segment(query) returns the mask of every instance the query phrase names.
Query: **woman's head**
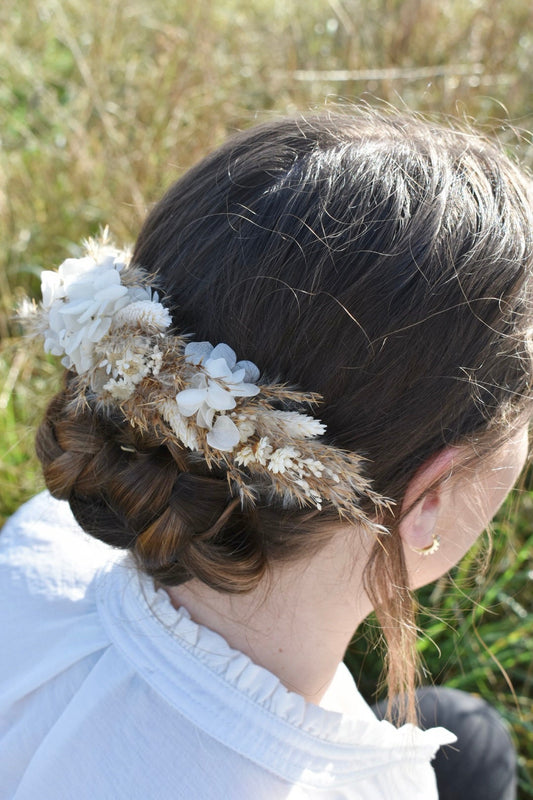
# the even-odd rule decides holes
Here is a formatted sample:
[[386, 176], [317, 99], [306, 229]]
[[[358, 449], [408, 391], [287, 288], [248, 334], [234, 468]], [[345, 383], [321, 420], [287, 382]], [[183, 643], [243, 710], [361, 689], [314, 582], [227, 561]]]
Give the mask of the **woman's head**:
[[[255, 362], [270, 381], [283, 381], [324, 397], [317, 414], [327, 426], [327, 441], [363, 455], [373, 488], [401, 507], [407, 487], [422, 465], [446, 447], [467, 445], [479, 457], [500, 447], [529, 403], [532, 370], [527, 333], [531, 320], [531, 278], [533, 215], [529, 180], [495, 147], [475, 137], [407, 117], [366, 112], [354, 115], [327, 115], [269, 123], [236, 136], [180, 179], [150, 213], [135, 247], [133, 260], [156, 275], [178, 330], [192, 334], [197, 341], [227, 342], [241, 358]], [[284, 511], [260, 498], [251, 512], [232, 502], [225, 477], [185, 458], [154, 433], [127, 429], [119, 416], [104, 419], [95, 407], [72, 413], [68, 389], [53, 402], [39, 436], [39, 451], [54, 491], [69, 500], [80, 523], [97, 537], [134, 550], [140, 566], [168, 585], [196, 577], [222, 591], [243, 591], [255, 585], [270, 564], [311, 553], [330, 535], [332, 512]], [[389, 608], [389, 618], [406, 617], [405, 601], [395, 601], [390, 587], [406, 584], [405, 565], [397, 536], [377, 547], [367, 569], [375, 602]], [[76, 459], [64, 457], [77, 441]], [[384, 520], [394, 529], [397, 519]]]
[[530, 270], [533, 236], [530, 186], [523, 176], [498, 150], [476, 138], [400, 117], [369, 114], [361, 117], [335, 116], [268, 124], [239, 135], [187, 174], [152, 211], [137, 242], [133, 260], [156, 272], [173, 308], [176, 324], [200, 339], [229, 342], [242, 358], [254, 360], [265, 374], [324, 396], [318, 412], [335, 444], [364, 454], [376, 489], [399, 502], [415, 469], [440, 448], [469, 439], [480, 446], [488, 427], [495, 435], [501, 415], [512, 414], [529, 392], [531, 369], [523, 331], [530, 323]]

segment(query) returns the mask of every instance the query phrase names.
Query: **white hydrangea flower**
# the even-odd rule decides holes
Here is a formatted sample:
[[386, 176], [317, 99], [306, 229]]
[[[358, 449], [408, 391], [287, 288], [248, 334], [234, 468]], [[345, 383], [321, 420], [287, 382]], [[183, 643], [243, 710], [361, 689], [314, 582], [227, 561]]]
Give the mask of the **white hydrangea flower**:
[[152, 300], [151, 289], [139, 286], [127, 287], [121, 284], [120, 272], [124, 266], [118, 251], [97, 262], [89, 256], [77, 259], [68, 259], [61, 264], [57, 272], [43, 271], [42, 276], [43, 308], [47, 314], [48, 327], [45, 333], [45, 351], [62, 357], [64, 367], [75, 369], [78, 374], [87, 373], [94, 365], [94, 346], [107, 334], [118, 311], [133, 302]]
[[[257, 395], [261, 389], [253, 382], [259, 379], [259, 371], [254, 363], [247, 361], [237, 362], [235, 353], [228, 345], [221, 343], [214, 347], [208, 342], [192, 342], [185, 347], [185, 355], [187, 362], [193, 366], [202, 366], [199, 370], [192, 375], [188, 387], [177, 394], [176, 401], [180, 413], [187, 417], [197, 414], [196, 419], [198, 426], [208, 429], [207, 441], [210, 447], [230, 453], [241, 440], [241, 432], [233, 420], [224, 413], [236, 407], [236, 397], [248, 397]], [[215, 419], [216, 412], [222, 413]]]
[[256, 383], [259, 378], [260, 374], [258, 367], [251, 361], [243, 360], [236, 363], [236, 355], [232, 348], [226, 344], [220, 343], [215, 347], [208, 342], [190, 342], [185, 349], [186, 360], [193, 365], [205, 364], [210, 361], [222, 358], [232, 370], [244, 370], [244, 378], [246, 382], [252, 383]]

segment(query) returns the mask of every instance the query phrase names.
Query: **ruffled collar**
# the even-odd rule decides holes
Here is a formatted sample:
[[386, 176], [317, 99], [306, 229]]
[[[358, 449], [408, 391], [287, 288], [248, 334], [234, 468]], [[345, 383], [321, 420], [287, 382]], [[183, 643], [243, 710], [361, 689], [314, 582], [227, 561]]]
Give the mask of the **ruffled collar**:
[[[455, 736], [441, 727], [423, 731], [409, 724], [397, 729], [389, 723], [375, 718], [352, 682], [350, 704], [358, 710], [356, 714], [342, 714], [307, 702], [299, 695], [286, 689], [275, 675], [253, 663], [248, 656], [231, 648], [219, 634], [194, 622], [185, 608], [174, 609], [165, 590], [156, 590], [148, 577], [139, 574], [127, 558], [113, 564], [100, 575], [97, 594], [100, 613], [109, 636], [135, 670], [181, 714], [214, 738], [287, 780], [302, 780], [302, 774], [311, 785], [339, 785], [371, 775], [401, 761], [428, 762], [440, 746], [455, 741]], [[333, 683], [345, 681], [345, 666], [341, 665]]]

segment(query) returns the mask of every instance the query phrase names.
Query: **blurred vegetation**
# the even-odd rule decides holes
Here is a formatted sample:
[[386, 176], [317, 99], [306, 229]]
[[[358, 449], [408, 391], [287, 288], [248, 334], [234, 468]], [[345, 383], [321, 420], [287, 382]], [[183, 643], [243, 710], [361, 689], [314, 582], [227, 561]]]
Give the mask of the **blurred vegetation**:
[[[61, 380], [57, 364], [42, 357], [38, 344], [20, 337], [11, 309], [23, 293], [37, 294], [38, 271], [76, 253], [79, 241], [108, 223], [118, 243], [132, 240], [148, 207], [174, 179], [232, 132], [267, 116], [319, 109], [332, 103], [378, 102], [469, 120], [501, 140], [525, 165], [533, 166], [533, 5], [527, 0], [273, 0], [150, 0], [115, 0], [89, 4], [74, 0], [6, 0], [0, 7], [0, 333], [0, 515], [4, 518], [43, 485], [33, 453], [33, 431], [46, 402]], [[429, 673], [434, 680], [481, 694], [495, 703], [512, 725], [521, 755], [521, 798], [533, 797], [533, 782], [528, 772], [533, 765], [533, 598], [531, 564], [533, 495], [524, 489], [517, 509], [507, 511], [495, 528], [493, 563], [486, 580], [480, 577], [474, 553], [448, 578], [421, 593], [432, 614], [420, 621], [426, 633], [420, 645]], [[373, 694], [379, 672], [378, 658], [372, 651], [363, 662], [356, 643], [348, 659], [366, 694]]]

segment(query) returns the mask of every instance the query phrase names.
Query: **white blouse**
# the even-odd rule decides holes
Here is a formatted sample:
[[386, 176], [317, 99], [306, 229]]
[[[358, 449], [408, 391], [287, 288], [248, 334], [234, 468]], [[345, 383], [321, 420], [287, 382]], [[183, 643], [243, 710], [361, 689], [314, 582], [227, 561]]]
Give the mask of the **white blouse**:
[[152, 580], [137, 573], [128, 557], [85, 535], [74, 521], [68, 505], [42, 493], [23, 506], [7, 523], [0, 537], [0, 773], [0, 800], [306, 800], [432, 800], [438, 796], [431, 761], [440, 745], [453, 742], [456, 737], [440, 727], [423, 732], [410, 724], [396, 729], [386, 721], [378, 722], [342, 663], [320, 707], [285, 689], [276, 677], [227, 644], [221, 636], [193, 622], [185, 609], [176, 612], [164, 591], [155, 591]]

